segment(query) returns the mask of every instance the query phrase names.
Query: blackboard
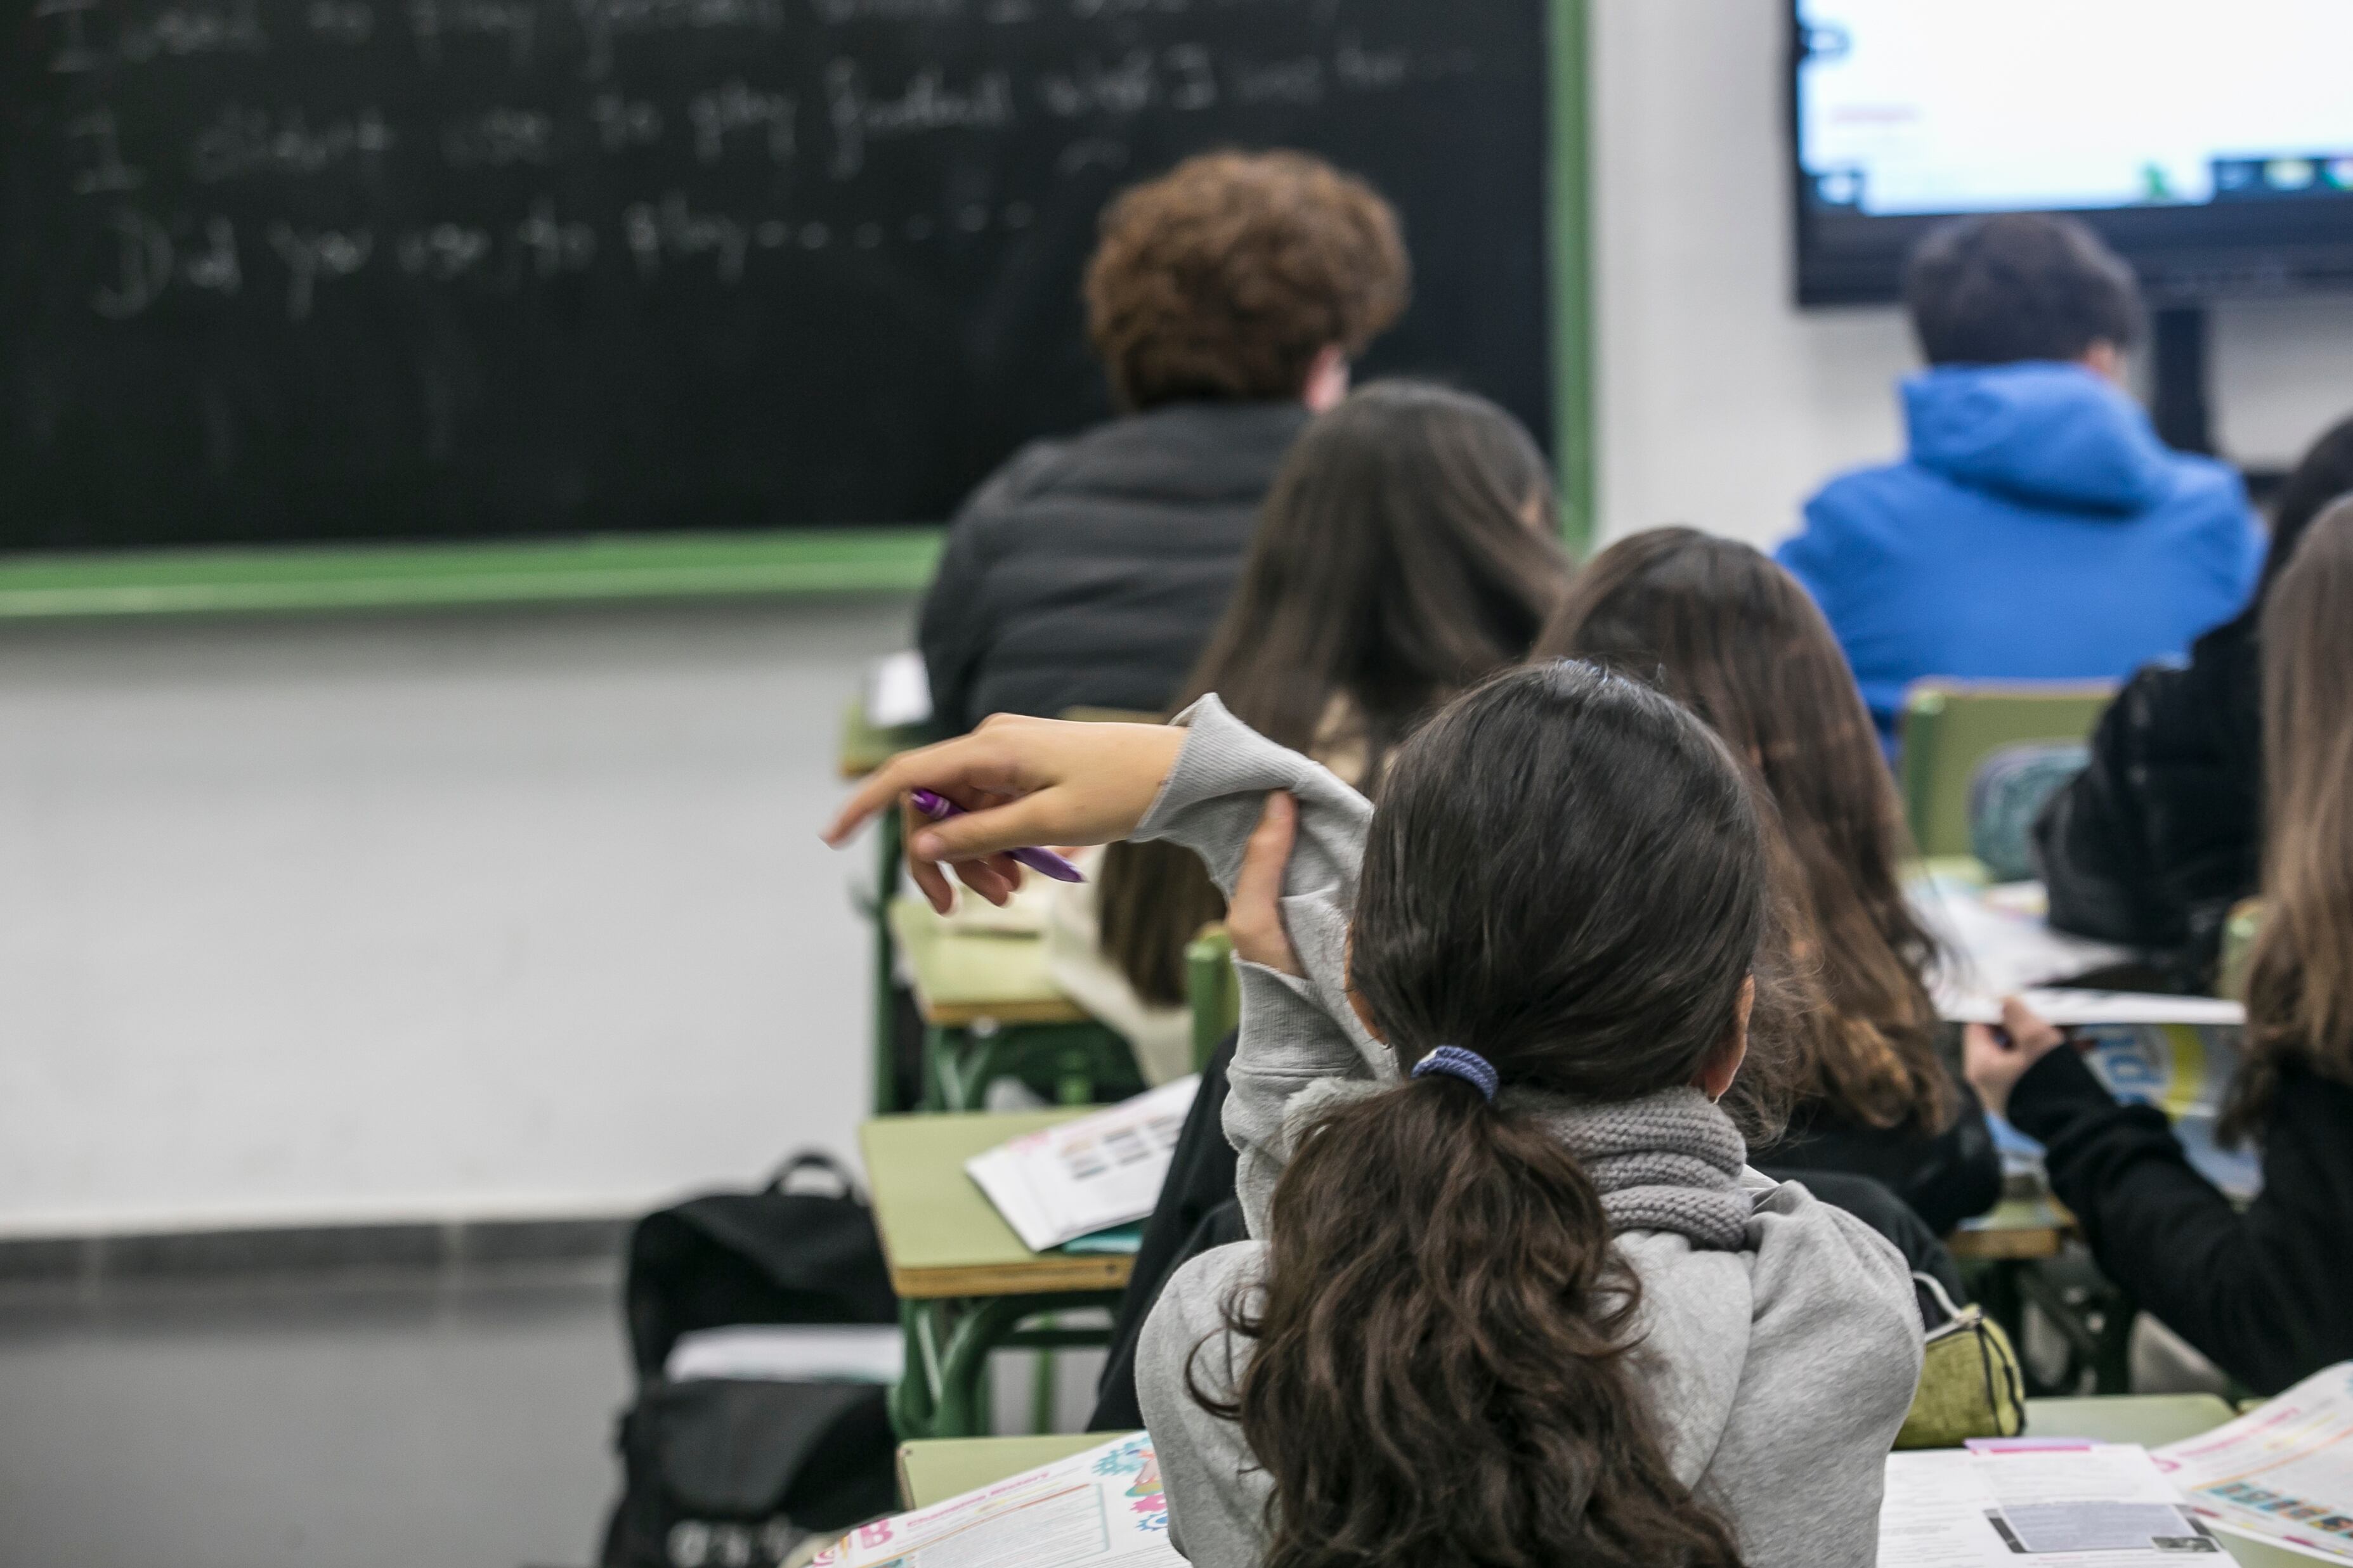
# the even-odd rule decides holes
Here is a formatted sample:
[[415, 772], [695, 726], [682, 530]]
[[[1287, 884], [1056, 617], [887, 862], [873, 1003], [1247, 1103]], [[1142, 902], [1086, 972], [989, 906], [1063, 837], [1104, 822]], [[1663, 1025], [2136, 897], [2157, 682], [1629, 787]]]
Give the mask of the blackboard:
[[1308, 147], [1375, 181], [1402, 209], [1418, 268], [1417, 302], [1366, 369], [1435, 374], [1492, 395], [1547, 432], [1546, 0], [0, 0], [0, 547], [78, 547], [347, 539], [430, 539], [935, 521], [1022, 440], [1103, 417], [1108, 399], [1085, 344], [1078, 279], [1106, 198], [1191, 152], [1218, 145]]

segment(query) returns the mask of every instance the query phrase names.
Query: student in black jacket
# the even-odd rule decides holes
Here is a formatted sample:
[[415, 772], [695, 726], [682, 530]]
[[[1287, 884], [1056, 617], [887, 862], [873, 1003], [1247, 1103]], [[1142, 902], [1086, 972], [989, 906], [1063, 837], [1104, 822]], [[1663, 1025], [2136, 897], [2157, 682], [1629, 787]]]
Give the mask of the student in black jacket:
[[1158, 711], [1170, 701], [1227, 606], [1261, 504], [1287, 450], [1310, 416], [1345, 395], [1351, 362], [1404, 310], [1409, 269], [1395, 213], [1370, 187], [1305, 154], [1221, 153], [1196, 158], [1123, 196], [1108, 209], [1085, 286], [1091, 335], [1123, 416], [1075, 437], [1029, 446], [976, 490], [955, 520], [917, 628], [938, 723], [960, 732], [995, 711], [1052, 716], [1076, 705]]
[[2316, 520], [2271, 593], [2262, 624], [2266, 918], [2250, 965], [2246, 1061], [2231, 1088], [2221, 1130], [2226, 1137], [2253, 1135], [2262, 1144], [2263, 1191], [2242, 1214], [2192, 1169], [2159, 1110], [2117, 1105], [2055, 1029], [2012, 1002], [2001, 1033], [1973, 1026], [1966, 1043], [1968, 1075], [1989, 1103], [2044, 1145], [2052, 1186], [2080, 1219], [2100, 1266], [2134, 1300], [2232, 1374], [2261, 1392], [2271, 1393], [2353, 1354], [2353, 500]]
[[2154, 665], [2137, 673], [2105, 715], [2093, 739], [2090, 766], [2046, 805], [2036, 829], [2038, 855], [2049, 890], [2052, 922], [2062, 929], [2176, 955], [2181, 982], [2200, 990], [2211, 981], [2228, 911], [2257, 886], [2262, 761], [2260, 647], [2256, 631], [2268, 595], [2309, 524], [2331, 501], [2353, 489], [2353, 418], [2324, 434], [2300, 463], [2276, 502], [2269, 557], [2253, 601], [2242, 614], [2198, 640], [2188, 665]]
[[1800, 584], [1750, 546], [1683, 529], [1661, 529], [1624, 539], [1587, 565], [1535, 654], [1593, 659], [1659, 686], [1700, 714], [1747, 763], [1778, 809], [1786, 916], [1809, 972], [1789, 978], [1810, 994], [1799, 1054], [1801, 1097], [1783, 1139], [1751, 1154], [1759, 1170], [1800, 1183], [1823, 1171], [1873, 1178], [1893, 1190], [1938, 1235], [1992, 1206], [2000, 1194], [2000, 1159], [1980, 1109], [1936, 1049], [1940, 1026], [1923, 978], [1936, 950], [1902, 894], [1897, 869], [1906, 852], [1901, 809], [1867, 713], [1829, 626]]

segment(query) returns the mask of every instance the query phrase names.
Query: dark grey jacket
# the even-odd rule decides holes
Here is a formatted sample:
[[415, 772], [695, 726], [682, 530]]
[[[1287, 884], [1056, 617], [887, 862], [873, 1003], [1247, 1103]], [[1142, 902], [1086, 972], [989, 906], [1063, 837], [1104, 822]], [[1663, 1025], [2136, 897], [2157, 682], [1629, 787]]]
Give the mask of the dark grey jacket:
[[1071, 439], [1029, 446], [974, 493], [952, 526], [944, 556], [922, 610], [918, 638], [928, 668], [936, 722], [960, 733], [995, 711], [1051, 716], [1077, 705], [1159, 711], [1170, 705], [1228, 604], [1262, 500], [1287, 450], [1310, 416], [1300, 405], [1187, 403], [1116, 420]]

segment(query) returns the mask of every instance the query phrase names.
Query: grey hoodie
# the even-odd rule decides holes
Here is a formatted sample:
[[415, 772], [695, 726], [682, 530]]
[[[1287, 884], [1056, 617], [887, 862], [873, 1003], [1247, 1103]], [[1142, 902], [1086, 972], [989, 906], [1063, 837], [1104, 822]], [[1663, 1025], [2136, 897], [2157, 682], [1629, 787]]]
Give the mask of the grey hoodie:
[[[1922, 1332], [1907, 1267], [1894, 1248], [1855, 1218], [1745, 1168], [1736, 1185], [1749, 1210], [1737, 1250], [1704, 1249], [1672, 1230], [1620, 1228], [1614, 1244], [1642, 1282], [1642, 1363], [1674, 1473], [1730, 1523], [1750, 1568], [1869, 1564], [1875, 1559], [1884, 1458], [1911, 1404], [1922, 1360]], [[1241, 964], [1242, 1025], [1223, 1125], [1239, 1155], [1238, 1192], [1251, 1236], [1264, 1236], [1273, 1187], [1298, 1136], [1337, 1100], [1379, 1090], [1398, 1078], [1390, 1052], [1364, 1030], [1344, 994], [1346, 934], [1371, 805], [1320, 767], [1249, 731], [1209, 697], [1184, 716], [1192, 728], [1176, 767], [1136, 836], [1190, 847], [1229, 893], [1268, 791], [1289, 790], [1300, 802], [1298, 839], [1287, 876], [1282, 915], [1306, 978]], [[1264, 1247], [1252, 1239], [1198, 1257], [1170, 1279], [1138, 1348], [1138, 1391], [1167, 1489], [1173, 1531], [1188, 1560], [1206, 1568], [1258, 1568], [1268, 1487], [1236, 1425], [1208, 1415], [1187, 1391], [1187, 1366], [1213, 1397], [1230, 1398], [1251, 1343], [1226, 1329], [1226, 1304], [1258, 1283]]]

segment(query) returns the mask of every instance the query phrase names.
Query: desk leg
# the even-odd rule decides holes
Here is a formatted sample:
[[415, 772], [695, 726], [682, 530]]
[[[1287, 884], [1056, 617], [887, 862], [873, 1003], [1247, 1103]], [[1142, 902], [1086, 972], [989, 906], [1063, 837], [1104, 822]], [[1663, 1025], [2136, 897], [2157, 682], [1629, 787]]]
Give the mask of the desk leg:
[[875, 1115], [886, 1115], [910, 1109], [899, 1103], [896, 1075], [895, 1029], [896, 1005], [895, 945], [889, 921], [889, 907], [898, 881], [902, 827], [897, 811], [885, 810], [878, 819], [875, 901], [871, 912], [874, 923], [873, 1019], [873, 1100]]
[[930, 1435], [938, 1437], [985, 1436], [988, 1426], [987, 1370], [989, 1354], [999, 1348], [1017, 1347], [1045, 1351], [1071, 1346], [1104, 1344], [1107, 1330], [1051, 1328], [1021, 1332], [1022, 1322], [1044, 1313], [1097, 1306], [1115, 1310], [1119, 1291], [1100, 1292], [994, 1298], [976, 1302], [958, 1317], [940, 1364], [937, 1405]]
[[926, 1301], [902, 1301], [901, 1311], [905, 1352], [902, 1379], [891, 1389], [889, 1413], [895, 1435], [902, 1441], [920, 1440], [933, 1435], [940, 1373], [938, 1352], [940, 1303]]

